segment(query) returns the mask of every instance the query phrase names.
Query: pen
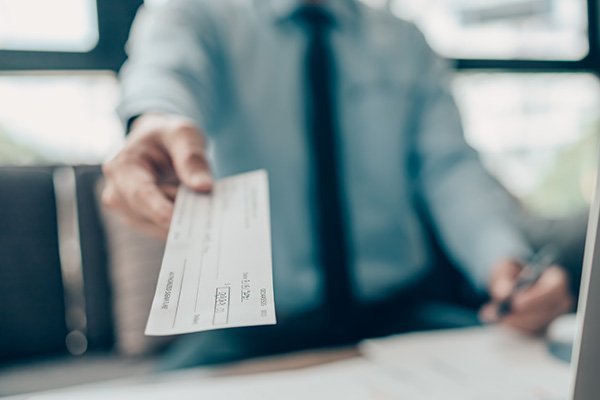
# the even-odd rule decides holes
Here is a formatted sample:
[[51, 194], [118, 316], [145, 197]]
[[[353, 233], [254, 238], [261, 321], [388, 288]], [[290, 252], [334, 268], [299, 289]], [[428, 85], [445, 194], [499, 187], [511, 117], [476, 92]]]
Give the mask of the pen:
[[517, 275], [516, 283], [508, 298], [499, 304], [498, 309], [498, 317], [501, 318], [511, 312], [511, 306], [514, 296], [519, 292], [527, 289], [536, 283], [545, 271], [556, 261], [558, 254], [558, 250], [556, 246], [552, 244], [548, 244], [543, 247], [526, 263], [521, 272]]

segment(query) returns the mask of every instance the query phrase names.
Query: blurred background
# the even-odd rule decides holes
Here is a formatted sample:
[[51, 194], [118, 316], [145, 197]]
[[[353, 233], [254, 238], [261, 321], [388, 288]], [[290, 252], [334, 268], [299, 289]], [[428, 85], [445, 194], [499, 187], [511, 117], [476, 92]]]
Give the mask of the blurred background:
[[[547, 217], [561, 217], [586, 209], [592, 192], [600, 123], [600, 85], [596, 74], [600, 69], [600, 50], [598, 42], [598, 6], [596, 0], [362, 0], [372, 7], [385, 8], [402, 18], [414, 21], [426, 35], [431, 46], [442, 55], [456, 61], [453, 90], [462, 112], [467, 139], [481, 154], [486, 166], [529, 208]], [[139, 5], [153, 7], [167, 0], [0, 0], [0, 165], [97, 164], [118, 148], [124, 137], [114, 112], [117, 95], [116, 73], [125, 57], [123, 49], [130, 23]]]

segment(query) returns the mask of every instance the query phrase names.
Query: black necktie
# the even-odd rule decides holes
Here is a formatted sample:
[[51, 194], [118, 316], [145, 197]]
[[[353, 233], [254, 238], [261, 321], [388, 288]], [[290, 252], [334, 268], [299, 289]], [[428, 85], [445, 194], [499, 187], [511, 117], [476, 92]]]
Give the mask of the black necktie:
[[308, 34], [308, 43], [306, 57], [306, 104], [308, 140], [312, 158], [313, 195], [316, 205], [316, 225], [319, 241], [319, 255], [324, 274], [324, 282], [325, 300], [331, 327], [337, 334], [345, 334], [352, 322], [353, 300], [348, 268], [349, 258], [345, 225], [345, 205], [341, 193], [341, 150], [337, 124], [334, 92], [336, 77], [333, 55], [329, 43], [329, 33], [333, 23], [331, 15], [319, 7], [313, 6], [304, 6], [296, 12], [296, 19], [305, 26]]

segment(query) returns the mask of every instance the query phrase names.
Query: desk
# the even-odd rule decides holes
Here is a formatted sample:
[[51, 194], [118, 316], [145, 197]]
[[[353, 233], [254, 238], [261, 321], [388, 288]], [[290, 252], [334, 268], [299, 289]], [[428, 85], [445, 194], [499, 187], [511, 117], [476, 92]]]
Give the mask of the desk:
[[104, 383], [34, 395], [15, 397], [9, 399], [51, 400], [100, 399], [154, 400], [175, 399], [180, 400], [206, 398], [237, 399], [391, 399], [428, 400], [432, 399], [489, 400], [554, 400], [566, 398], [569, 381], [569, 366], [550, 356], [542, 340], [525, 337], [496, 327], [487, 327], [422, 333], [414, 333], [362, 342], [357, 348], [330, 349], [284, 355], [249, 361], [218, 368], [200, 368], [134, 379]]

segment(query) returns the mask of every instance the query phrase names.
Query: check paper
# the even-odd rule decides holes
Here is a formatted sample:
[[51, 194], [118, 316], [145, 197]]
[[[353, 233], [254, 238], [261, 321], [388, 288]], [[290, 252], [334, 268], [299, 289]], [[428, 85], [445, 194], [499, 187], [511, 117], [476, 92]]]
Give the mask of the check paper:
[[178, 191], [164, 256], [146, 330], [146, 335], [167, 335], [234, 327], [272, 324], [276, 324], [273, 293], [268, 184], [266, 171], [261, 170], [229, 177], [216, 182], [211, 194], [200, 194], [181, 186]]

